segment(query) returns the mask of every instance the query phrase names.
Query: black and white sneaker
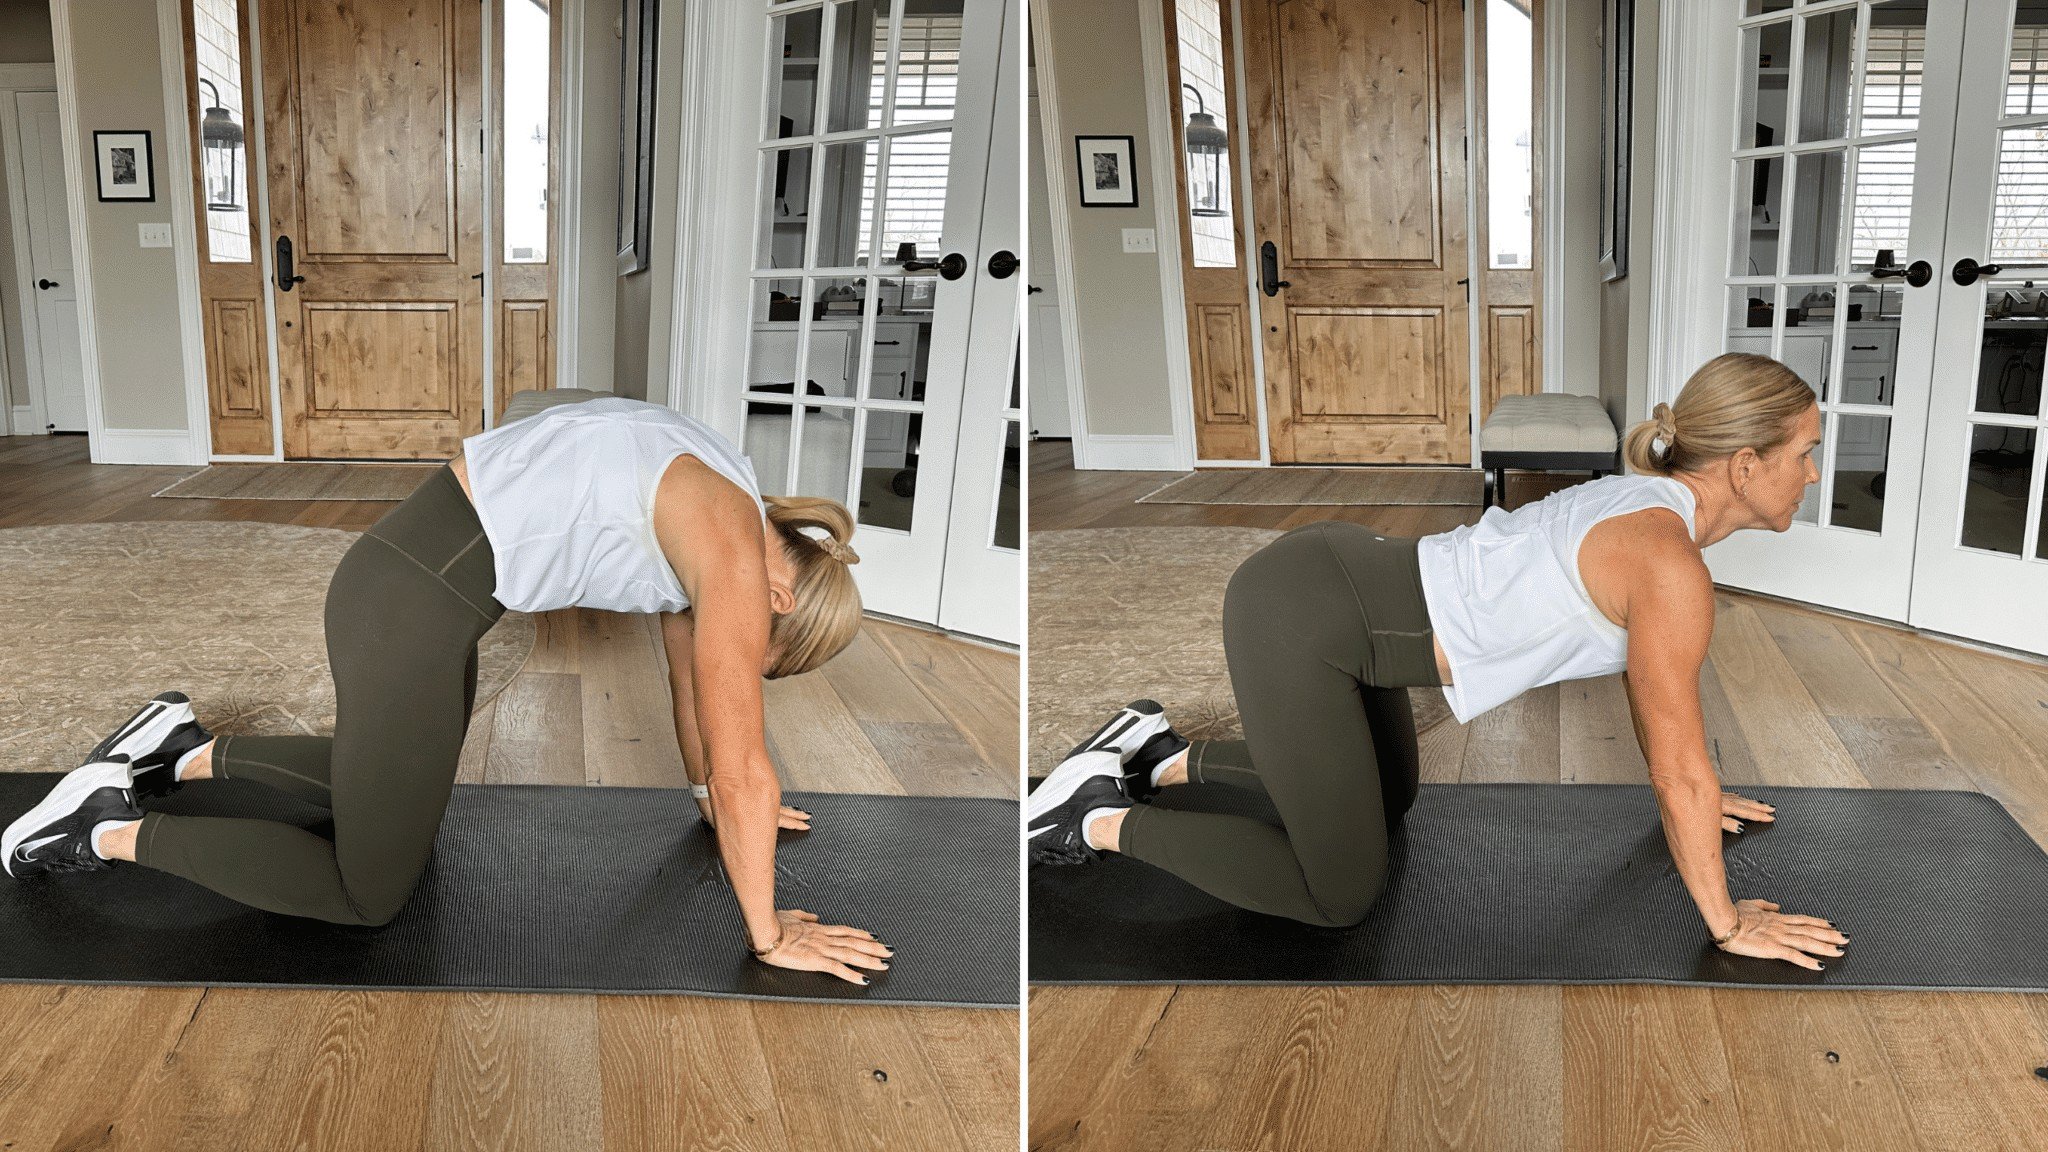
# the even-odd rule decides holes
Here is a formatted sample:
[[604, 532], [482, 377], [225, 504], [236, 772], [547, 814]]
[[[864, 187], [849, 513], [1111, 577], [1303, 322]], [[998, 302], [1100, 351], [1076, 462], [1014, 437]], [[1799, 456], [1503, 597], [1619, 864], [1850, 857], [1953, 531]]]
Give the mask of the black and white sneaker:
[[107, 761], [89, 763], [66, 774], [40, 803], [0, 832], [0, 852], [6, 872], [15, 879], [47, 872], [89, 871], [109, 867], [112, 862], [99, 856], [92, 847], [92, 832], [100, 822], [140, 820], [144, 813], [136, 807], [130, 782], [131, 766], [123, 755]]
[[1161, 790], [1153, 781], [1154, 771], [1189, 748], [1192, 743], [1170, 726], [1155, 734], [1130, 756], [1124, 766], [1124, 785], [1127, 793], [1134, 802], [1145, 802]]
[[183, 692], [167, 691], [156, 696], [95, 747], [82, 763], [108, 762], [124, 755], [131, 766], [132, 782], [139, 796], [161, 796], [182, 787], [174, 776], [177, 763], [184, 755], [214, 738], [196, 719], [188, 698]]
[[1069, 750], [1068, 759], [1092, 751], [1114, 751], [1121, 762], [1128, 762], [1136, 752], [1157, 733], [1168, 730], [1169, 726], [1160, 703], [1150, 699], [1140, 699], [1125, 705], [1091, 736]]
[[1027, 841], [1032, 862], [1048, 864], [1079, 864], [1096, 860], [1101, 854], [1086, 842], [1084, 819], [1090, 812], [1106, 808], [1128, 808], [1133, 804], [1122, 788], [1122, 763], [1114, 750], [1083, 751], [1067, 758], [1030, 793], [1027, 804]]

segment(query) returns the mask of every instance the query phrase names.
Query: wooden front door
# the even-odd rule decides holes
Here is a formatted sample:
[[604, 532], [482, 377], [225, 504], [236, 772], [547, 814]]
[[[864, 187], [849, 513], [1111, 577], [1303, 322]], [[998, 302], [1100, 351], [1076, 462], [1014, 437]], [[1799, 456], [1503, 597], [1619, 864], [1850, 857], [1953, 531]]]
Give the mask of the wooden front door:
[[482, 429], [482, 6], [450, 0], [262, 0], [265, 119], [284, 450], [288, 458], [448, 458], [459, 450], [459, 439]]
[[1271, 454], [1275, 463], [1470, 463], [1466, 180], [1462, 10], [1456, 0], [1247, 0], [1243, 8], [1263, 345]]

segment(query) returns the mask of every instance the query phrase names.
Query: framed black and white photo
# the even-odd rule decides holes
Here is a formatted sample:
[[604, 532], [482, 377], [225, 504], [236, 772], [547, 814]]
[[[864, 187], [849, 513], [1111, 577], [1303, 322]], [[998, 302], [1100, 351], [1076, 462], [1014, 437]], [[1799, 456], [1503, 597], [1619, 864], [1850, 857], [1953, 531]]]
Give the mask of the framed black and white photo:
[[1076, 136], [1077, 172], [1080, 189], [1080, 204], [1085, 207], [1135, 207], [1139, 204], [1135, 167], [1134, 136]]
[[1628, 271], [1629, 206], [1631, 178], [1634, 24], [1635, 0], [1602, 0], [1603, 13], [1602, 34], [1603, 85], [1602, 90], [1601, 167], [1603, 187], [1600, 202], [1600, 266], [1604, 282], [1624, 279]]
[[150, 202], [155, 200], [153, 162], [150, 134], [146, 131], [95, 131], [93, 135], [96, 158], [98, 199], [103, 202]]

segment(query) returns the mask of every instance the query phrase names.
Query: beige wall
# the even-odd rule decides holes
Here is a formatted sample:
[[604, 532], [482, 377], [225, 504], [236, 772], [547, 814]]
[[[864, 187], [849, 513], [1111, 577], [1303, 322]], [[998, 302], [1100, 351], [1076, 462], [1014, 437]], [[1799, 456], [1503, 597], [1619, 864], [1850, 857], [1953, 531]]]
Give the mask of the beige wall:
[[[16, 280], [12, 234], [4, 222], [12, 218], [5, 183], [0, 181], [0, 356], [4, 356], [8, 394], [0, 399], [11, 405], [26, 405], [29, 401], [20, 287]], [[0, 63], [48, 63], [54, 58], [47, 0], [0, 0]], [[0, 102], [0, 114], [12, 115], [11, 101]], [[13, 164], [13, 158], [0, 153], [0, 164]]]
[[683, 50], [683, 17], [673, 6], [658, 17], [654, 176], [653, 181], [649, 265], [644, 271], [617, 279], [615, 362], [615, 391], [663, 404], [669, 401], [667, 376], [673, 315], [677, 188], [680, 156], [681, 74]]
[[[1155, 0], [1037, 0], [1046, 6], [1053, 43], [1042, 47], [1039, 64], [1052, 63], [1060, 138], [1048, 147], [1058, 149], [1063, 170], [1058, 194], [1065, 198], [1071, 227], [1075, 308], [1069, 320], [1070, 336], [1079, 340], [1087, 431], [1092, 435], [1171, 435], [1172, 423], [1166, 376], [1165, 314], [1157, 254], [1124, 254], [1120, 230], [1129, 227], [1163, 230], [1178, 227], [1174, 216], [1154, 205], [1138, 6]], [[1073, 172], [1073, 139], [1077, 135], [1134, 135], [1140, 205], [1136, 208], [1081, 208]]]
[[581, 34], [580, 123], [566, 126], [566, 179], [577, 182], [577, 219], [563, 221], [563, 227], [576, 229], [580, 253], [579, 270], [564, 269], [563, 291], [575, 293], [576, 322], [581, 334], [572, 378], [559, 381], [560, 386], [613, 390], [614, 386], [613, 340], [619, 287], [615, 257], [615, 216], [619, 159], [617, 140], [619, 45], [615, 24], [620, 11], [619, 0], [584, 0]]
[[[155, 0], [93, 0], [73, 6], [71, 39], [76, 71], [80, 170], [70, 174], [84, 189], [86, 231], [98, 329], [103, 421], [108, 428], [178, 430], [187, 427], [174, 248], [140, 248], [137, 225], [171, 221], [163, 80], [160, 67]], [[141, 129], [151, 132], [157, 199], [150, 203], [101, 203], [97, 200], [92, 131]]]
[[[1648, 389], [1650, 290], [1654, 275], [1653, 222], [1656, 147], [1659, 17], [1661, 0], [1637, 0], [1634, 54], [1633, 144], [1631, 176], [1629, 274], [1621, 280], [1601, 285], [1599, 349], [1600, 383], [1599, 394], [1620, 431], [1646, 416]], [[1594, 10], [1597, 19], [1597, 0], [1572, 0]]]

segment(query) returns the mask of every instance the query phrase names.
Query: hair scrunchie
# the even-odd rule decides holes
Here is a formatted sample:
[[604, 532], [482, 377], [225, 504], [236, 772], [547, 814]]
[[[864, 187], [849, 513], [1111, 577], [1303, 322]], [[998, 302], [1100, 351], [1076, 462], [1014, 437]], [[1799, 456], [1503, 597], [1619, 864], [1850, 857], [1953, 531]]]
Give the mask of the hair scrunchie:
[[819, 547], [829, 556], [846, 565], [858, 564], [859, 555], [848, 545], [830, 536], [814, 538]]
[[1655, 435], [1653, 441], [1653, 449], [1658, 443], [1662, 444], [1661, 454], [1668, 458], [1673, 450], [1677, 433], [1676, 415], [1668, 403], [1660, 402], [1653, 409], [1652, 418], [1655, 423]]

